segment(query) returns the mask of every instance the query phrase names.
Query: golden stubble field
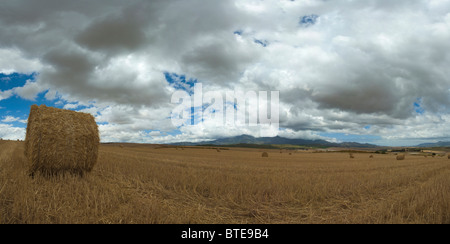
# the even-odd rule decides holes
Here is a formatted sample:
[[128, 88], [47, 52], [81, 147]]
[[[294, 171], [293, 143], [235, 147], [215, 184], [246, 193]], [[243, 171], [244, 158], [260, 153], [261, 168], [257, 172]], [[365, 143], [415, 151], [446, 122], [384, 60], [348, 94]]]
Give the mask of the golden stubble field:
[[251, 223], [414, 223], [450, 223], [450, 160], [445, 157], [427, 158], [408, 155], [404, 161], [396, 161], [394, 155], [375, 155], [371, 159], [368, 154], [354, 154], [355, 158], [351, 160], [347, 153], [281, 153], [277, 150], [268, 150], [269, 158], [261, 158], [262, 149], [239, 149], [221, 150], [184, 148], [156, 148], [150, 145], [104, 145], [100, 147], [99, 160], [93, 171], [85, 177], [68, 176], [49, 179], [41, 177], [30, 178], [27, 174], [27, 163], [23, 154], [23, 143], [0, 141], [0, 223], [197, 223], [218, 224]]

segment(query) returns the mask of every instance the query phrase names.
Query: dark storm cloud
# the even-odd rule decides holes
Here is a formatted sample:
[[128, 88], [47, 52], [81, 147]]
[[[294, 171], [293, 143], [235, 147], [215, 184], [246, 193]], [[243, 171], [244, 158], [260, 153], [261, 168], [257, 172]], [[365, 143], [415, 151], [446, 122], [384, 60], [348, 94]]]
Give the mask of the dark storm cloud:
[[94, 22], [85, 30], [78, 35], [76, 39], [78, 43], [89, 48], [90, 49], [96, 51], [113, 51], [117, 50], [130, 51], [135, 50], [143, 46], [146, 42], [146, 37], [144, 32], [140, 28], [140, 24], [132, 18], [128, 18], [125, 16], [108, 16], [107, 18]]
[[[91, 72], [95, 69], [95, 62], [89, 58], [89, 55], [78, 50], [68, 50], [65, 48], [56, 48], [46, 53], [43, 57], [43, 61], [49, 64], [57, 71], [62, 75], [70, 78], [77, 75], [83, 75], [87, 74]], [[85, 81], [84, 79], [79, 81], [81, 82]]]
[[162, 75], [152, 74], [152, 64], [144, 63], [150, 71], [146, 77], [140, 77], [134, 63], [126, 65], [118, 64], [121, 55], [127, 55], [139, 52], [144, 47], [148, 45], [145, 32], [152, 19], [152, 13], [161, 1], [93, 1], [78, 2], [68, 1], [6, 1], [0, 9], [0, 31], [4, 33], [0, 39], [0, 47], [13, 48], [20, 50], [24, 58], [30, 57], [39, 59], [44, 66], [40, 71], [36, 81], [43, 89], [53, 89], [74, 98], [121, 104], [156, 106], [162, 102], [167, 102], [168, 92], [164, 86], [164, 79]]
[[[46, 66], [39, 71], [38, 84], [81, 98], [112, 102], [123, 104], [151, 106], [170, 101], [163, 74], [167, 71], [174, 71], [207, 81], [222, 83], [236, 81], [245, 67], [245, 62], [251, 62], [251, 48], [241, 47], [233, 38], [233, 15], [236, 11], [232, 1], [209, 2], [199, 1], [102, 1], [74, 3], [73, 1], [6, 1], [2, 6], [0, 12], [0, 30], [3, 34], [0, 41], [0, 47], [20, 49], [23, 58], [37, 58]], [[121, 65], [117, 62], [127, 62], [127, 65]], [[202, 43], [206, 37], [209, 44]], [[143, 71], [150, 73], [144, 77]], [[222, 36], [228, 36], [225, 41]]]
[[361, 114], [370, 113], [381, 113], [392, 114], [395, 110], [395, 106], [401, 98], [393, 86], [374, 81], [372, 82], [364, 81], [359, 84], [359, 81], [355, 81], [347, 83], [328, 84], [327, 90], [323, 90], [312, 96], [313, 100], [319, 103], [319, 108], [333, 108], [345, 111], [350, 111]]
[[[203, 82], [206, 89], [280, 90], [281, 125], [289, 130], [334, 131], [355, 131], [362, 134], [366, 125], [375, 125], [372, 131], [386, 136], [401, 131], [400, 125], [407, 126], [411, 131], [422, 131], [447, 123], [450, 105], [450, 41], [450, 4], [446, 1], [389, 1], [385, 0], [357, 1], [340, 0], [332, 1], [314, 1], [186, 0], [108, 0], [96, 1], [40, 0], [4, 0], [0, 5], [0, 71], [39, 72], [35, 82], [27, 84], [28, 87], [17, 89], [15, 94], [27, 98], [33, 97], [33, 93], [49, 89], [75, 101], [84, 102], [95, 101], [106, 106], [121, 106], [119, 111], [135, 111], [128, 120], [120, 120], [121, 114], [117, 113], [108, 117], [112, 123], [125, 124], [131, 129], [138, 120], [140, 130], [147, 124], [169, 124], [166, 120], [171, 108], [170, 103], [171, 88], [164, 75], [165, 71]], [[298, 22], [305, 16], [315, 16], [306, 29]], [[156, 108], [161, 118], [141, 119], [142, 113], [148, 117]], [[419, 116], [414, 105], [419, 100], [423, 116]], [[110, 124], [106, 129], [111, 136], [116, 129]], [[1, 91], [5, 98], [13, 95], [12, 91]], [[263, 40], [271, 45], [260, 45], [254, 40]], [[207, 128], [207, 132], [216, 133], [215, 128]], [[416, 132], [417, 137], [427, 136]], [[226, 130], [219, 132], [228, 135]]]

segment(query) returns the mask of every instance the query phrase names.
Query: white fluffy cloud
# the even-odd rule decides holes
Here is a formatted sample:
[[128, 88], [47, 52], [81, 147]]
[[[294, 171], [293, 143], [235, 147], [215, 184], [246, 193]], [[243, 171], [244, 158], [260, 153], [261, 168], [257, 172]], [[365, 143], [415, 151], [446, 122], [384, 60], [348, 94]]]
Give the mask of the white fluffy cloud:
[[18, 118], [11, 116], [7, 116], [3, 118], [4, 119], [1, 121], [6, 123], [18, 121], [20, 118]]
[[7, 90], [5, 91], [0, 91], [0, 101], [6, 99], [7, 99], [13, 95], [12, 90]]
[[0, 138], [4, 139], [5, 140], [14, 140], [18, 139], [23, 140], [25, 139], [25, 129], [23, 128], [15, 127], [11, 125], [7, 124], [1, 124], [0, 122]]
[[30, 58], [24, 57], [23, 53], [17, 49], [11, 48], [2, 48], [0, 44], [0, 73], [9, 74], [14, 72], [25, 73], [35, 72], [40, 70], [42, 67], [42, 65], [37, 58]]
[[[318, 134], [325, 132], [376, 135], [388, 140], [450, 138], [450, 132], [438, 129], [450, 123], [450, 69], [450, 1], [384, 1], [315, 0], [299, 1], [277, 0], [232, 0], [204, 1], [200, 0], [104, 1], [76, 5], [71, 1], [57, 1], [5, 0], [0, 9], [0, 72], [38, 72], [35, 82], [28, 82], [24, 87], [0, 92], [0, 100], [9, 98], [13, 93], [25, 99], [33, 99], [37, 93], [50, 90], [46, 97], [50, 99], [60, 98], [71, 103], [65, 106], [73, 109], [90, 103], [88, 112], [94, 113], [101, 127], [103, 141], [151, 141], [156, 142], [205, 139], [244, 134], [257, 134], [253, 128], [229, 128], [207, 121], [202, 126], [178, 128], [181, 134], [164, 134], [174, 130], [169, 118], [174, 105], [169, 102], [174, 89], [165, 79], [165, 72], [179, 74], [202, 82], [205, 91], [230, 89], [280, 91], [280, 135], [292, 137], [323, 138]], [[413, 105], [419, 100], [421, 112]]]
[[12, 90], [13, 93], [19, 96], [24, 99], [30, 100], [34, 100], [36, 98], [37, 94], [43, 92], [45, 89], [37, 83], [36, 82], [28, 81], [27, 81], [25, 85], [22, 87], [17, 87], [13, 89]]

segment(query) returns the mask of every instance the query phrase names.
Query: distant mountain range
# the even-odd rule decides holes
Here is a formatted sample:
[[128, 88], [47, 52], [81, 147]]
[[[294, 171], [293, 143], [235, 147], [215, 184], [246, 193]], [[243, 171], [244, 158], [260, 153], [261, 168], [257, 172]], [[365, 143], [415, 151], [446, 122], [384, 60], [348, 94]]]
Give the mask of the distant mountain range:
[[448, 142], [441, 141], [440, 142], [434, 143], [426, 143], [418, 145], [418, 147], [450, 147], [450, 142], [446, 141]]
[[363, 144], [354, 142], [334, 143], [323, 140], [292, 139], [276, 136], [278, 137], [264, 137], [256, 138], [252, 136], [248, 135], [243, 135], [239, 136], [219, 139], [211, 141], [206, 141], [194, 143], [190, 142], [186, 142], [174, 143], [173, 145], [187, 146], [206, 145], [222, 145], [220, 146], [229, 145], [245, 144], [258, 145], [291, 145], [302, 146], [325, 147], [338, 147], [361, 148], [372, 148], [378, 146], [371, 144]]

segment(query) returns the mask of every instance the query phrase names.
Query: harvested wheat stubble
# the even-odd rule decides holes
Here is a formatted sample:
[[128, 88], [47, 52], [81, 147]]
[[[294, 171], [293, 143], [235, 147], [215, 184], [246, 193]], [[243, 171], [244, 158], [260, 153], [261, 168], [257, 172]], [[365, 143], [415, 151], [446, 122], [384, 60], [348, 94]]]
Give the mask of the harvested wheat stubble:
[[99, 144], [99, 138], [98, 127], [93, 116], [89, 114], [49, 107], [33, 105], [31, 108], [26, 131], [25, 150], [25, 154], [30, 163], [29, 170], [30, 175], [34, 175], [37, 171], [46, 176], [69, 173], [82, 175], [92, 170], [97, 161]]

